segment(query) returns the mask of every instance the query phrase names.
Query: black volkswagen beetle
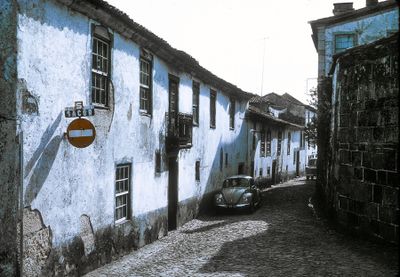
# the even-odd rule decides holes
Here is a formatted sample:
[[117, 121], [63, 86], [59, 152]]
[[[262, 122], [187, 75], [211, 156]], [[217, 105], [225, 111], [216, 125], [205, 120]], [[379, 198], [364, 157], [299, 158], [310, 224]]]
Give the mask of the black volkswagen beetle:
[[214, 203], [217, 212], [218, 212], [224, 209], [246, 209], [250, 212], [254, 212], [255, 208], [261, 206], [261, 193], [259, 188], [257, 187], [253, 178], [249, 176], [243, 175], [237, 175], [228, 178], [224, 180], [221, 190], [217, 192], [214, 196]]

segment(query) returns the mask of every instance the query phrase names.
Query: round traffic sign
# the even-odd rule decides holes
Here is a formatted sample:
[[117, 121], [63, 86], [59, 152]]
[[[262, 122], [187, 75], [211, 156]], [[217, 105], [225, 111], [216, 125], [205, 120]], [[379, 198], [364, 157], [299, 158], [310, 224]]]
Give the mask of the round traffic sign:
[[69, 142], [74, 146], [78, 148], [84, 148], [88, 146], [94, 141], [96, 134], [95, 129], [93, 125], [89, 120], [81, 118], [80, 118], [73, 120], [69, 125], [67, 129], [67, 137]]

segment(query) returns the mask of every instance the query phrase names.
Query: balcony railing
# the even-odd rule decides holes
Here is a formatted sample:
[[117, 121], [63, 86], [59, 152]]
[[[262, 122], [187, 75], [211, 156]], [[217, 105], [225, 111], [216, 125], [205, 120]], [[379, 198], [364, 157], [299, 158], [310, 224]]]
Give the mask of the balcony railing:
[[166, 113], [166, 146], [168, 151], [171, 151], [183, 148], [190, 148], [192, 145], [192, 133], [193, 117], [191, 114], [179, 113]]

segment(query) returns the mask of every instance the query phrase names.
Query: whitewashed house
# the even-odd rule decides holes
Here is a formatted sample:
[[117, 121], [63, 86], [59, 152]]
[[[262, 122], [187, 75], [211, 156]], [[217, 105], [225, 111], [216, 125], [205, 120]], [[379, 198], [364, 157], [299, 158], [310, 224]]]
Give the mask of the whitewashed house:
[[[2, 116], [1, 173], [2, 221], [11, 223], [4, 227], [8, 234], [1, 238], [2, 249], [9, 257], [0, 267], [13, 276], [13, 264], [17, 262], [23, 265], [24, 275], [50, 275], [81, 274], [126, 252], [156, 240], [196, 216], [203, 203], [207, 207], [212, 192], [219, 188], [224, 177], [240, 172], [248, 174], [250, 164], [246, 147], [248, 128], [244, 117], [248, 100], [254, 96], [219, 78], [202, 67], [189, 55], [173, 48], [166, 42], [130, 19], [123, 13], [101, 0], [76, 2], [65, 0], [9, 1], [2, 1], [1, 26], [1, 46], [11, 51], [2, 51], [3, 63], [1, 79], [4, 113], [8, 117]], [[96, 139], [87, 148], [76, 148], [67, 141], [67, 128], [73, 118], [64, 117], [65, 108], [73, 106], [77, 100], [94, 107], [94, 115], [86, 117], [95, 127]], [[23, 208], [24, 220], [15, 221], [18, 208]], [[17, 261], [16, 249], [23, 249], [24, 258]], [[17, 226], [24, 231], [16, 233]]]
[[262, 184], [267, 185], [275, 184], [304, 174], [308, 158], [317, 152], [315, 145], [309, 145], [304, 135], [304, 129], [308, 121], [310, 121], [315, 114], [315, 110], [311, 107], [302, 103], [288, 94], [278, 95], [274, 92], [261, 97], [257, 96], [251, 99], [247, 115], [252, 134], [248, 143], [253, 163], [251, 165], [253, 176], [257, 178]]

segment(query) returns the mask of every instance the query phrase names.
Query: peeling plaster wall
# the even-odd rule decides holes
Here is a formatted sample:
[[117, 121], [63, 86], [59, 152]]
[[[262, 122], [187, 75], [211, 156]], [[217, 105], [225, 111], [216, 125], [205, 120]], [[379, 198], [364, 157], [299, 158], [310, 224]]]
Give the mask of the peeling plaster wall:
[[[79, 274], [105, 263], [129, 250], [145, 245], [167, 234], [168, 212], [167, 208], [168, 168], [165, 150], [165, 114], [168, 110], [168, 73], [180, 77], [179, 90], [179, 112], [192, 113], [192, 76], [177, 71], [155, 56], [153, 62], [153, 113], [151, 117], [139, 114], [139, 68], [140, 46], [113, 32], [112, 63], [111, 75], [112, 86], [109, 110], [96, 109], [95, 116], [88, 118], [96, 128], [96, 138], [93, 144], [83, 149], [76, 148], [69, 144], [64, 134], [68, 125], [72, 120], [64, 117], [64, 107], [75, 105], [73, 101], [83, 101], [85, 105], [90, 103], [91, 61], [91, 24], [96, 22], [53, 1], [36, 0], [32, 1], [20, 0], [18, 20], [18, 91], [22, 95], [19, 108], [24, 134], [24, 206], [39, 211], [44, 225], [51, 229], [51, 252], [45, 265], [41, 265], [41, 270], [51, 275]], [[237, 173], [238, 164], [242, 162], [248, 166], [246, 143], [248, 128], [243, 120], [247, 102], [236, 98], [235, 129], [229, 130], [229, 96], [223, 92], [217, 91], [216, 129], [209, 128], [209, 101], [210, 87], [201, 81], [200, 92], [200, 125], [193, 128], [193, 147], [179, 152], [178, 217], [178, 226], [197, 215], [203, 196], [220, 188], [224, 177]], [[115, 169], [117, 164], [131, 163], [131, 219], [122, 224], [114, 224], [115, 192]], [[161, 173], [155, 173], [155, 150], [160, 150], [162, 157]], [[200, 182], [195, 182], [195, 163], [199, 159], [201, 166]], [[224, 155], [224, 170], [219, 171], [219, 153], [222, 148]], [[228, 167], [225, 167], [225, 153], [228, 153]]]
[[10, 0], [0, 1], [0, 93], [1, 91], [0, 104], [1, 108], [0, 115], [0, 223], [0, 276], [15, 276], [18, 272], [17, 250], [19, 246], [16, 233], [18, 213], [19, 171], [19, 160], [18, 152], [19, 148], [18, 141], [18, 124], [16, 108], [17, 103], [16, 94], [17, 75], [16, 74], [16, 62], [17, 42], [16, 38], [17, 26], [16, 16], [17, 12], [17, 6], [15, 1]]
[[351, 33], [355, 33], [357, 46], [370, 43], [382, 37], [388, 36], [389, 32], [395, 31], [399, 30], [398, 25], [399, 16], [398, 7], [393, 10], [387, 10], [370, 16], [366, 16], [359, 19], [343, 23], [334, 24], [334, 25], [326, 27], [324, 35], [325, 41], [325, 73], [329, 72], [332, 62], [332, 56], [334, 55], [335, 47], [335, 34]]

